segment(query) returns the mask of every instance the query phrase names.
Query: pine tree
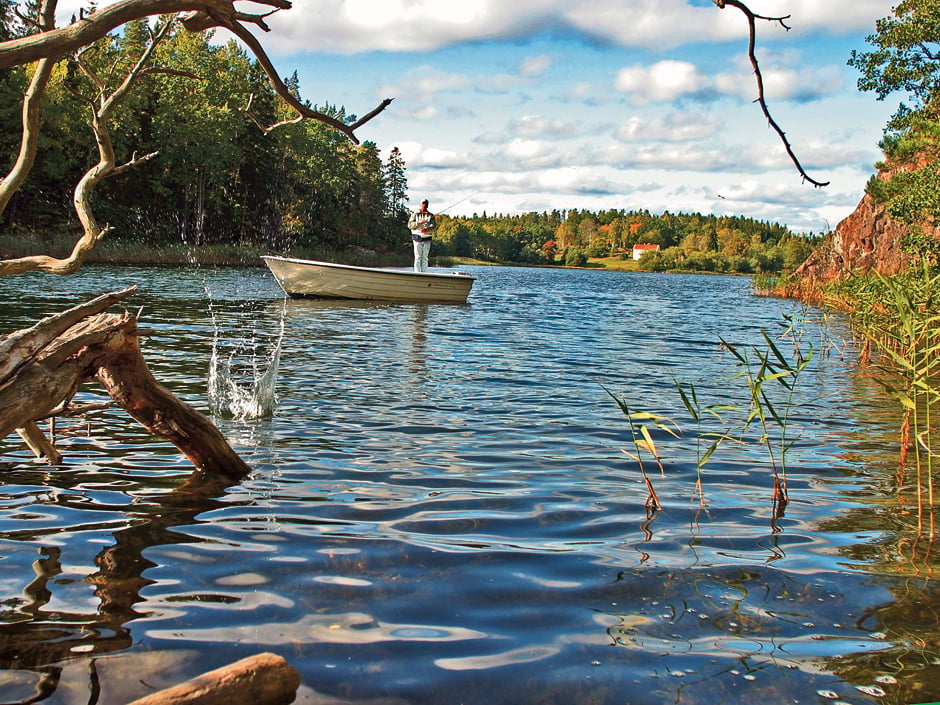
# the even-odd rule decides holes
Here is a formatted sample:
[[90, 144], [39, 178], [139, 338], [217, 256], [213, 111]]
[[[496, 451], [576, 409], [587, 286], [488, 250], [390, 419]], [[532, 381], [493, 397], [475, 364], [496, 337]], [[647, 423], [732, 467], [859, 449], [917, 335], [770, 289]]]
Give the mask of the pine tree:
[[386, 213], [393, 218], [407, 216], [407, 179], [405, 173], [405, 163], [398, 148], [394, 146], [390, 153], [385, 166], [384, 173], [386, 196]]

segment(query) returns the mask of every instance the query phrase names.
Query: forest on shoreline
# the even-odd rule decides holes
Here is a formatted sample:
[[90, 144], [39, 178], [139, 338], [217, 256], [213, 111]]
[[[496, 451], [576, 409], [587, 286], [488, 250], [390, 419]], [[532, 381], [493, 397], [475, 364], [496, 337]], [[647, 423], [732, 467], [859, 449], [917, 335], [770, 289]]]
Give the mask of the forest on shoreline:
[[[468, 217], [438, 216], [439, 226], [432, 251], [432, 261], [445, 267], [454, 262], [541, 266], [595, 267], [652, 271], [690, 271], [764, 274], [790, 271], [802, 263], [823, 237], [798, 235], [779, 225], [739, 217], [615, 210], [596, 212], [572, 210], [565, 213], [557, 211], [512, 216], [479, 214]], [[368, 266], [403, 266], [410, 263], [411, 253], [409, 231], [402, 225], [396, 229], [395, 243], [368, 247], [369, 241], [352, 236], [345, 242], [287, 242], [284, 248], [268, 241], [201, 242], [197, 244], [180, 240], [157, 242], [112, 236], [102, 241], [88, 256], [87, 262], [158, 264], [259, 265], [262, 254], [279, 254]], [[66, 250], [70, 238], [64, 234], [57, 240], [54, 236], [24, 233], [0, 235], [0, 251], [9, 256], [24, 256], [37, 251]], [[646, 252], [638, 262], [632, 257], [635, 244], [657, 244], [660, 250]]]

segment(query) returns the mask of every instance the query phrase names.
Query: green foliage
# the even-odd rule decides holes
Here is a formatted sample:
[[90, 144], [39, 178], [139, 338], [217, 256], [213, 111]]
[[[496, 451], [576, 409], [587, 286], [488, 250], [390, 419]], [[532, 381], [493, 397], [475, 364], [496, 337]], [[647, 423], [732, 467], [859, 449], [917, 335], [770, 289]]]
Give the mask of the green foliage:
[[903, 0], [894, 9], [894, 16], [880, 19], [876, 24], [876, 33], [866, 39], [874, 47], [872, 51], [864, 52], [853, 51], [848, 63], [860, 71], [859, 90], [875, 92], [880, 100], [895, 92], [905, 92], [915, 101], [914, 108], [902, 107], [893, 120], [893, 126], [903, 128], [908, 115], [933, 101], [940, 87], [940, 67], [936, 59], [940, 43], [940, 0]]
[[581, 267], [586, 266], [588, 259], [587, 254], [576, 247], [570, 247], [565, 254], [565, 266]]
[[[654, 271], [775, 272], [794, 268], [803, 262], [818, 243], [818, 238], [795, 235], [782, 226], [739, 217], [665, 213], [657, 216], [649, 212], [613, 209], [597, 212], [573, 210], [564, 215], [560, 211], [527, 213], [519, 216], [502, 215], [442, 218], [437, 237], [436, 251], [443, 254], [473, 257], [481, 260], [537, 264], [554, 262], [559, 255], [567, 266], [584, 266], [589, 258], [619, 257], [632, 260], [632, 247], [638, 243], [660, 244], [663, 251], [648, 253], [639, 262], [641, 268]], [[463, 225], [460, 253], [450, 243], [458, 224]]]
[[892, 171], [890, 179], [872, 178], [866, 190], [894, 218], [905, 223], [913, 224], [936, 220], [940, 214], [940, 102], [940, 0], [903, 0], [893, 10], [894, 15], [878, 20], [875, 33], [866, 39], [874, 48], [866, 52], [853, 51], [848, 64], [860, 70], [859, 89], [874, 92], [880, 101], [894, 93], [903, 93], [910, 103], [902, 103], [888, 125], [882, 145], [887, 161], [878, 167]]
[[[118, 162], [129, 161], [133, 156], [156, 152], [158, 157], [101, 184], [94, 203], [99, 219], [115, 228], [108, 239], [161, 246], [180, 241], [200, 245], [251, 242], [262, 248], [284, 251], [291, 247], [344, 249], [353, 245], [380, 249], [405, 246], [407, 232], [388, 202], [391, 196], [377, 147], [370, 142], [356, 147], [335, 130], [310, 120], [266, 133], [260, 128], [293, 117], [275, 94], [259, 65], [237, 43], [214, 44], [211, 34], [180, 31], [172, 34], [158, 47], [153, 65], [162, 68], [141, 79], [114, 115], [110, 127]], [[63, 229], [73, 225], [71, 191], [83, 172], [97, 159], [90, 129], [88, 102], [77, 95], [94, 98], [97, 90], [70, 61], [62, 61], [56, 69], [46, 95], [36, 167], [3, 216], [4, 223], [25, 230]], [[84, 53], [83, 58], [113, 90], [141, 54], [150, 36], [144, 22], [131, 22], [117, 35], [104, 38]], [[15, 71], [0, 74], [0, 108], [17, 117], [0, 125], [0, 159], [11, 162], [19, 143], [18, 117], [25, 78]], [[319, 109], [341, 120], [348, 119], [343, 109], [327, 105]], [[286, 83], [296, 91], [296, 76]], [[401, 199], [400, 182], [395, 197]]]

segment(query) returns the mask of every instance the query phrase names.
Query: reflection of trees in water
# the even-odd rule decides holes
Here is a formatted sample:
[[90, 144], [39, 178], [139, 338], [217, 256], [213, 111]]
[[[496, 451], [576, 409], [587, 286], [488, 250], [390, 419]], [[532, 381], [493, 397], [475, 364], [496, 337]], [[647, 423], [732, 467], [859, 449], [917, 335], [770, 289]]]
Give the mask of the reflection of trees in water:
[[886, 494], [879, 500], [868, 497], [856, 509], [821, 523], [822, 529], [870, 539], [839, 549], [858, 570], [870, 573], [873, 581], [889, 591], [893, 599], [857, 614], [856, 622], [861, 630], [881, 635], [888, 647], [875, 653], [865, 652], [847, 654], [837, 659], [827, 659], [825, 667], [853, 684], [879, 686], [876, 679], [887, 677], [901, 682], [906, 700], [897, 702], [926, 702], [940, 699], [940, 585], [935, 577], [940, 561], [934, 539], [922, 534], [922, 521], [915, 507], [905, 505], [903, 495]]
[[[134, 607], [142, 601], [141, 590], [152, 582], [143, 576], [145, 570], [157, 566], [142, 555], [146, 550], [156, 546], [191, 542], [193, 537], [173, 531], [175, 527], [194, 523], [198, 515], [222, 505], [217, 499], [230, 483], [195, 472], [186, 483], [169, 494], [154, 495], [135, 505], [130, 525], [113, 533], [114, 542], [96, 555], [94, 561], [98, 570], [83, 579], [95, 587], [94, 594], [98, 601], [97, 610], [87, 613], [45, 609], [54, 601], [56, 586], [70, 560], [61, 547], [45, 546], [40, 549], [41, 557], [33, 563], [36, 578], [23, 589], [23, 599], [9, 601], [14, 609], [4, 611], [0, 628], [0, 669], [35, 672], [39, 677], [33, 702], [44, 699], [56, 691], [64, 663], [79, 658], [89, 658], [89, 688], [95, 703], [98, 686], [93, 656], [125, 650], [133, 645], [133, 639], [128, 624], [142, 615]], [[29, 539], [25, 531], [6, 538], [13, 540]]]
[[881, 615], [896, 608], [912, 610], [888, 617], [894, 624], [935, 625], [931, 595], [923, 595], [907, 606], [889, 601], [889, 586], [860, 574], [790, 572], [768, 565], [665, 569], [644, 566], [621, 572], [602, 597], [612, 606], [603, 610], [611, 645], [643, 654], [643, 658], [661, 656], [661, 666], [656, 667], [658, 693], [678, 702], [739, 702], [746, 691], [748, 701], [765, 692], [773, 702], [805, 702], [807, 692], [833, 689], [833, 673], [846, 681], [837, 697], [856, 702], [862, 688], [882, 689], [888, 697], [882, 702], [903, 703], [923, 702], [938, 694], [920, 687], [940, 681], [936, 670], [922, 672], [908, 684], [891, 660], [896, 652], [878, 631]]
[[847, 681], [859, 686], [886, 692], [893, 697], [885, 702], [914, 703], [937, 701], [940, 697], [940, 601], [940, 587], [932, 580], [898, 579], [889, 587], [895, 599], [890, 602], [875, 606], [859, 615], [857, 623], [860, 629], [870, 631], [890, 645], [882, 651], [853, 653], [823, 660], [825, 668]]

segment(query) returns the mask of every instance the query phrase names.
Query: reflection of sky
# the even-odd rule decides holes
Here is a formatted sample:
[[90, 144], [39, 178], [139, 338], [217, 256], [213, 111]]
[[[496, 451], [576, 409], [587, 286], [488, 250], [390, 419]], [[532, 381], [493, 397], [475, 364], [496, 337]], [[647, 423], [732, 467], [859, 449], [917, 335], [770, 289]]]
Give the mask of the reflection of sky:
[[247, 643], [271, 646], [285, 643], [302, 644], [322, 643], [351, 645], [395, 641], [438, 641], [442, 642], [484, 638], [485, 634], [468, 629], [435, 627], [425, 625], [391, 624], [378, 622], [369, 615], [358, 613], [342, 613], [344, 614], [307, 616], [297, 622], [289, 623], [275, 623], [242, 627], [228, 626], [209, 629], [181, 630], [175, 629], [169, 630], [149, 629], [148, 636], [157, 639], [183, 639], [189, 641]]

